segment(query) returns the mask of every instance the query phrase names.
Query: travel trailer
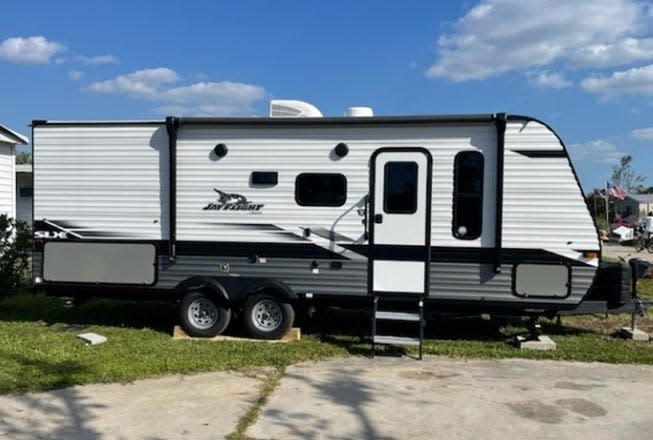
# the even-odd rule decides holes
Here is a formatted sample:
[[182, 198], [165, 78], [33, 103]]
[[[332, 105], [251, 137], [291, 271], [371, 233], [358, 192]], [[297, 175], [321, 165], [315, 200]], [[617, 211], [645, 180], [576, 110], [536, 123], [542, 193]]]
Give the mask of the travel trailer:
[[[298, 101], [272, 101], [270, 117], [252, 118], [168, 117], [163, 121], [33, 122], [34, 220], [34, 286], [47, 293], [69, 296], [104, 295], [179, 300], [181, 325], [193, 336], [212, 336], [223, 331], [235, 315], [255, 338], [278, 338], [291, 326], [298, 307], [326, 304], [366, 303], [375, 310], [375, 320], [415, 320], [421, 324], [425, 308], [429, 311], [546, 316], [575, 309], [587, 298], [615, 308], [629, 301], [633, 282], [620, 267], [614, 289], [593, 284], [601, 273], [599, 237], [563, 142], [549, 126], [531, 117], [501, 114], [377, 117], [366, 107], [349, 108], [344, 117], [323, 117], [315, 107]], [[414, 339], [375, 335], [375, 342], [411, 343]], [[386, 310], [399, 303], [399, 310]]]

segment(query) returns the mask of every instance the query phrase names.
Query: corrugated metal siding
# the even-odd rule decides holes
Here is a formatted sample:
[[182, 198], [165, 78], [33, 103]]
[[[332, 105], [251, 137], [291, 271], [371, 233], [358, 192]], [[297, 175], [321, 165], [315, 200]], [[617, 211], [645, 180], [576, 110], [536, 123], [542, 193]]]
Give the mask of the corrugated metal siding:
[[531, 158], [510, 150], [516, 149], [531, 150], [563, 150], [559, 141], [549, 129], [538, 122], [509, 122], [506, 132], [506, 146], [504, 176], [503, 215], [503, 247], [545, 249], [555, 252], [572, 249], [583, 250], [599, 250], [598, 238], [590, 214], [582, 198], [582, 193], [566, 158]]
[[499, 274], [494, 274], [493, 265], [483, 264], [437, 263], [432, 263], [430, 275], [430, 298], [478, 301], [524, 302], [533, 301], [548, 303], [578, 304], [589, 288], [594, 278], [595, 267], [572, 266], [572, 289], [570, 294], [566, 299], [554, 298], [521, 298], [512, 294], [512, 265], [503, 265]]
[[0, 213], [4, 213], [11, 217], [15, 217], [15, 186], [14, 161], [13, 146], [5, 143], [0, 143]]
[[[157, 288], [172, 288], [192, 274], [207, 276], [227, 276], [231, 274], [243, 277], [257, 277], [270, 278], [282, 280], [296, 292], [309, 292], [320, 294], [367, 295], [367, 261], [345, 261], [341, 269], [329, 269], [329, 261], [319, 261], [320, 269], [318, 274], [313, 273], [310, 259], [291, 259], [269, 258], [265, 264], [249, 264], [245, 258], [195, 257], [187, 257], [179, 256], [174, 265], [169, 265], [164, 257], [161, 261]], [[223, 273], [218, 270], [225, 263], [230, 265], [230, 273]]]
[[[478, 247], [494, 245], [494, 156], [496, 137], [493, 125], [487, 124], [424, 126], [295, 128], [247, 127], [235, 128], [196, 126], [180, 127], [178, 143], [177, 195], [177, 239], [182, 240], [234, 241], [289, 241], [294, 239], [281, 232], [255, 230], [237, 226], [238, 223], [272, 224], [300, 235], [302, 227], [322, 227], [355, 240], [362, 240], [364, 229], [357, 211], [369, 189], [369, 160], [372, 153], [380, 147], [405, 146], [425, 147], [432, 152], [434, 168], [432, 239], [433, 245]], [[488, 171], [485, 177], [484, 234], [481, 239], [465, 241], [455, 239], [451, 232], [453, 173], [452, 167], [455, 154], [464, 149], [475, 149], [484, 151]], [[348, 199], [343, 207], [307, 207], [297, 205], [294, 198], [296, 176], [304, 172], [329, 172], [346, 174], [348, 182]], [[201, 208], [217, 199], [213, 188], [229, 193], [241, 194], [251, 202], [265, 204], [258, 214], [240, 211], [206, 211]], [[279, 171], [279, 183], [273, 188], [255, 187], [249, 184], [250, 174], [254, 170]], [[341, 141], [349, 145], [349, 155], [338, 160], [331, 150]], [[230, 151], [225, 158], [217, 159], [210, 153], [217, 143], [225, 143]], [[234, 227], [216, 229], [216, 223], [229, 223]]]
[[[203, 257], [188, 257], [180, 256], [172, 266], [165, 257], [161, 257], [159, 277], [157, 288], [172, 288], [191, 275], [214, 276], [267, 277], [282, 280], [297, 292], [309, 292], [317, 294], [362, 296], [367, 295], [367, 263], [363, 261], [344, 261], [342, 269], [336, 270], [330, 269], [328, 261], [319, 261], [319, 274], [312, 273], [311, 259], [296, 259], [268, 258], [266, 264], [249, 264], [245, 258]], [[519, 303], [534, 301], [545, 303], [578, 304], [592, 283], [595, 268], [589, 267], [572, 267], [572, 291], [568, 298], [562, 299], [523, 298], [512, 295], [512, 266], [504, 265], [500, 274], [494, 274], [492, 265], [486, 264], [442, 263], [432, 263], [430, 273], [430, 289], [429, 298], [447, 300], [476, 301]], [[230, 268], [229, 273], [223, 273], [218, 269], [227, 263]]]
[[82, 236], [107, 238], [107, 233], [113, 238], [168, 239], [168, 144], [165, 127], [152, 125], [88, 126], [45, 125], [34, 127], [34, 218], [65, 222], [83, 227]]

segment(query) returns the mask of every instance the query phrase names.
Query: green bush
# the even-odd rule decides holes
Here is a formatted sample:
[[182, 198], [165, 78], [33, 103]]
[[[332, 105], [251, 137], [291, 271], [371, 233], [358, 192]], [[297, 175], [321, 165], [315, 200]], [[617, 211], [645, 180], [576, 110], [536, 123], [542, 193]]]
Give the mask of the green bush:
[[5, 214], [0, 214], [0, 297], [3, 297], [16, 291], [25, 280], [25, 275], [32, 249], [32, 237], [30, 229], [27, 224], [9, 217]]

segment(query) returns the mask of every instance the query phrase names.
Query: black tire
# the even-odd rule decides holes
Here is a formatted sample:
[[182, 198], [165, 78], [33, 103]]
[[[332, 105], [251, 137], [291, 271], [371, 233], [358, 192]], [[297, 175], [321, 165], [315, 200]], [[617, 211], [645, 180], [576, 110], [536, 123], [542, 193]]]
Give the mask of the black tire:
[[223, 332], [227, 327], [231, 319], [231, 309], [217, 302], [213, 296], [201, 291], [191, 291], [184, 296], [179, 306], [180, 318], [182, 327], [190, 336], [203, 337], [213, 337]]
[[653, 238], [648, 239], [647, 250], [648, 252], [653, 254]]
[[247, 298], [243, 307], [243, 314], [242, 318], [246, 331], [253, 337], [259, 339], [279, 339], [290, 329], [294, 322], [295, 316], [294, 308], [287, 302], [269, 294], [262, 293], [253, 295]]

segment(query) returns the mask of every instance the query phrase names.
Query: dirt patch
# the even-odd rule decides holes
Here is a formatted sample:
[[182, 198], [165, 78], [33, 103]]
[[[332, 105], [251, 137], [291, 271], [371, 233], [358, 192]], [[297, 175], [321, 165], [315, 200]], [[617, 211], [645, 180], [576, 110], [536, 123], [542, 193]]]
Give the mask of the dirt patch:
[[596, 388], [604, 387], [604, 384], [583, 384], [572, 382], [567, 382], [563, 381], [561, 382], [557, 382], [554, 386], [555, 388], [562, 389], [582, 391], [590, 390]]
[[403, 371], [397, 374], [399, 375], [397, 376], [407, 379], [427, 380], [432, 379], [444, 379], [456, 377], [461, 375], [458, 373], [442, 371], [410, 370], [412, 371]]
[[569, 399], [565, 399], [557, 400], [556, 403], [562, 407], [581, 415], [588, 417], [599, 417], [607, 415], [607, 411], [603, 407], [592, 402], [586, 399], [580, 398], [573, 398]]
[[512, 403], [508, 403], [507, 406], [518, 416], [543, 423], [550, 424], [557, 424], [561, 423], [566, 411], [562, 410], [558, 406], [546, 404], [538, 400], [530, 400], [528, 401], [524, 401]]

